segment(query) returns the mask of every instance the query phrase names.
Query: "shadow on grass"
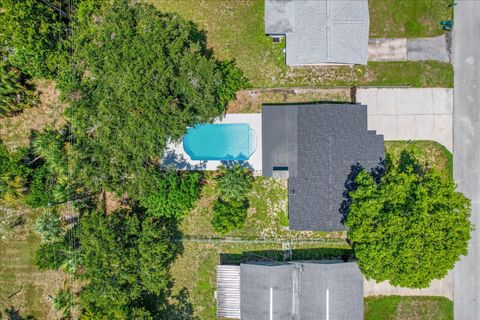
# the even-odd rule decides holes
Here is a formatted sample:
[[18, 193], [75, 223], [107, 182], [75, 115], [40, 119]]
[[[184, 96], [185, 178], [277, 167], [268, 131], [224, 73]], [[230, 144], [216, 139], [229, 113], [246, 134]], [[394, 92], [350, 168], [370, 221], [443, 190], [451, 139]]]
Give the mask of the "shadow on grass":
[[249, 262], [279, 262], [279, 263], [291, 261], [323, 260], [339, 260], [348, 261], [353, 260], [353, 250], [346, 248], [309, 248], [307, 249], [277, 250], [247, 251], [239, 254], [224, 253], [220, 254], [220, 263], [223, 265], [236, 265]]

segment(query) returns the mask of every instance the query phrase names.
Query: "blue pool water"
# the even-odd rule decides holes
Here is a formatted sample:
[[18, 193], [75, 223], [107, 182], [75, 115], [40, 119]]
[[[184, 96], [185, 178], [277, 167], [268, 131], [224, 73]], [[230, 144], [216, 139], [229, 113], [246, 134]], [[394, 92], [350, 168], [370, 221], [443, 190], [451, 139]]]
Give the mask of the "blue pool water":
[[255, 150], [256, 146], [256, 135], [248, 123], [236, 123], [234, 124], [202, 124], [189, 129], [183, 139], [183, 148], [192, 160], [224, 160], [228, 161], [235, 160], [248, 160]]

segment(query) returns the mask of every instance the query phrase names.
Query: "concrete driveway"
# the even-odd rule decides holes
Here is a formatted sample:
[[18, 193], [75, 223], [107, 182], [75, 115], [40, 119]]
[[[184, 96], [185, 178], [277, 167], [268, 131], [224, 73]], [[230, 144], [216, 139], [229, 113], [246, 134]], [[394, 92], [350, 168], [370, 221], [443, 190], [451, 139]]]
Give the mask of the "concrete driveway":
[[455, 87], [454, 103], [455, 107], [453, 119], [454, 123], [454, 177], [458, 185], [458, 189], [472, 200], [472, 213], [471, 220], [476, 226], [476, 230], [473, 232], [469, 247], [469, 254], [456, 264], [454, 271], [454, 311], [456, 320], [480, 320], [480, 183], [480, 39], [478, 33], [480, 29], [480, 1], [464, 1], [458, 0], [454, 10], [455, 22], [453, 37], [453, 61], [455, 73], [454, 83]]
[[450, 54], [449, 41], [446, 34], [437, 37], [425, 38], [415, 38], [411, 39], [403, 38], [373, 38], [369, 39], [368, 50], [368, 61], [411, 61], [434, 60], [442, 62], [450, 62]]
[[446, 88], [357, 88], [356, 102], [368, 105], [368, 125], [370, 130], [375, 130], [379, 133], [384, 135], [385, 140], [431, 140], [439, 142], [451, 151], [453, 143], [452, 124], [453, 98], [453, 90]]

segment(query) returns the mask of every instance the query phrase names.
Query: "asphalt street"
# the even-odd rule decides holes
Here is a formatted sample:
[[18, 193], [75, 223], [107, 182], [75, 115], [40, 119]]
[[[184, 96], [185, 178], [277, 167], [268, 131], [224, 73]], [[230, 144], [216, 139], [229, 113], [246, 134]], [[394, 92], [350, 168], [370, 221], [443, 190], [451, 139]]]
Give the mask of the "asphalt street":
[[472, 200], [472, 222], [476, 225], [476, 229], [472, 234], [472, 238], [469, 245], [469, 254], [456, 265], [454, 271], [454, 311], [456, 320], [480, 320], [480, 314], [480, 179], [480, 0], [458, 0], [454, 7], [453, 56], [453, 61], [455, 73], [454, 92], [453, 128], [454, 136], [454, 176], [458, 185], [458, 189]]

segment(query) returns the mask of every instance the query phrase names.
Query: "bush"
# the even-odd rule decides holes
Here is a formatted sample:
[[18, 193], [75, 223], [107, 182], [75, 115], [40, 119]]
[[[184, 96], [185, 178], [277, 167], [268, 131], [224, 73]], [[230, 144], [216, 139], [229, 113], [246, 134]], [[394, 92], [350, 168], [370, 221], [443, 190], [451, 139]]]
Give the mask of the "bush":
[[74, 306], [73, 297], [72, 293], [67, 290], [62, 289], [58, 291], [53, 300], [53, 306], [56, 311], [60, 313], [63, 318], [67, 318], [70, 317], [71, 311], [71, 310]]
[[27, 151], [26, 149], [18, 149], [10, 152], [0, 139], [0, 198], [18, 199], [24, 195], [27, 191], [26, 184], [31, 171], [25, 164], [25, 159]]
[[47, 242], [57, 241], [61, 239], [62, 229], [60, 221], [58, 215], [55, 210], [51, 210], [43, 213], [37, 220], [35, 226], [35, 231], [39, 233], [44, 241]]
[[69, 257], [69, 252], [68, 248], [63, 241], [59, 241], [55, 242], [46, 242], [41, 244], [39, 249], [36, 252], [34, 261], [37, 266], [40, 270], [57, 270], [68, 261]]
[[364, 171], [360, 172], [355, 181], [356, 189], [349, 193], [351, 201], [345, 223], [347, 230], [347, 237], [352, 244], [359, 267], [368, 279], [372, 278], [379, 282], [388, 280], [392, 285], [415, 288], [427, 288], [433, 279], [441, 279], [451, 270], [462, 255], [466, 255], [472, 227], [470, 220], [470, 200], [455, 190], [455, 182], [433, 169], [421, 167], [411, 153], [403, 152], [399, 161], [394, 163], [389, 156], [387, 158], [385, 175], [379, 179]]
[[201, 174], [196, 172], [186, 172], [178, 173], [174, 171], [168, 171], [160, 175], [156, 183], [149, 192], [151, 195], [140, 198], [140, 202], [148, 211], [148, 213], [156, 217], [165, 217], [179, 219], [183, 218], [194, 205], [199, 196], [200, 186]]
[[213, 217], [211, 223], [215, 231], [223, 235], [242, 227], [246, 223], [248, 203], [246, 200], [240, 201], [231, 201], [227, 202], [221, 199], [217, 199], [214, 203], [213, 210]]
[[33, 173], [28, 188], [28, 193], [25, 199], [25, 203], [35, 208], [44, 207], [48, 206], [48, 204], [53, 202], [52, 187], [56, 178], [50, 173], [45, 165], [41, 165], [33, 170]]
[[252, 173], [249, 169], [244, 167], [240, 163], [235, 163], [229, 166], [223, 165], [218, 168], [219, 172], [215, 179], [217, 184], [216, 187], [217, 193], [220, 198], [227, 202], [232, 201], [242, 202], [242, 200], [246, 198], [246, 196], [250, 190], [253, 181], [253, 177]]

